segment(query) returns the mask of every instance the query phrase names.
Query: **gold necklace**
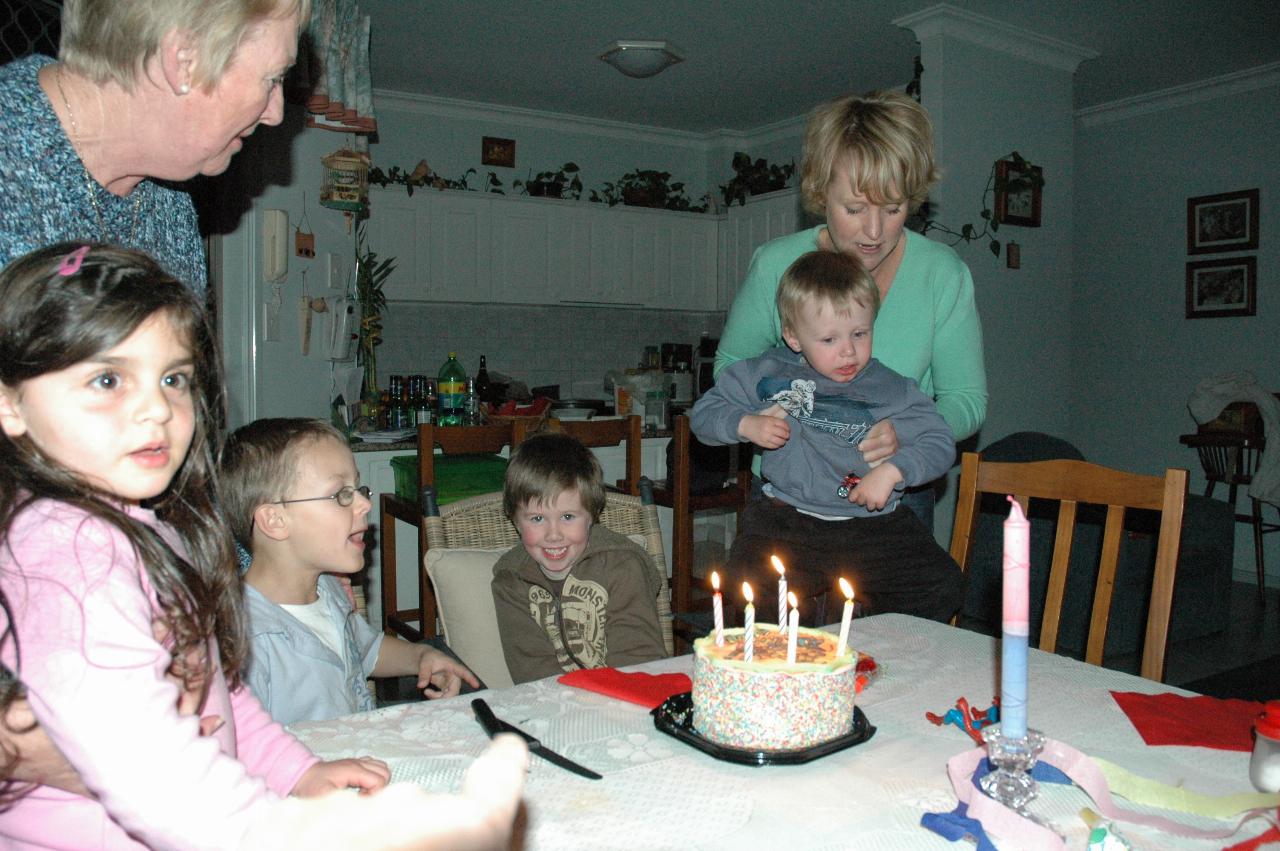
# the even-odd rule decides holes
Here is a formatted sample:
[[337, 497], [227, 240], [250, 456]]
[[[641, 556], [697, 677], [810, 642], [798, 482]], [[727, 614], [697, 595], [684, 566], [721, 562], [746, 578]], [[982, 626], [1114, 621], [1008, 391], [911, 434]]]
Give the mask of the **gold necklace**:
[[[80, 158], [86, 190], [97, 220], [102, 241], [106, 243], [114, 242], [107, 230], [104, 217], [98, 201], [93, 178], [89, 173], [82, 158]], [[55, 82], [67, 113], [72, 132], [73, 150], [81, 141], [76, 120], [62, 82], [63, 69], [60, 63], [55, 72]], [[135, 186], [133, 191], [136, 196], [134, 201], [132, 221], [127, 242], [133, 244], [139, 219], [142, 196], [141, 188]]]

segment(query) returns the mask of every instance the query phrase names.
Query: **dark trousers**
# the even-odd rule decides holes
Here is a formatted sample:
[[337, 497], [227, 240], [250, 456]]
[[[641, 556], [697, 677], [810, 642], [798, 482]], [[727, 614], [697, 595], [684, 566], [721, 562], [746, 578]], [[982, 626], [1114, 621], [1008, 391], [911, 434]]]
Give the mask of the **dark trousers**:
[[901, 506], [885, 515], [828, 522], [802, 513], [778, 500], [763, 497], [752, 500], [745, 509], [725, 567], [729, 581], [725, 584], [727, 608], [742, 611], [741, 583], [745, 580], [752, 584], [758, 621], [775, 622], [778, 573], [771, 567], [770, 556], [775, 554], [784, 562], [789, 587], [800, 601], [801, 623], [814, 626], [839, 621], [844, 599], [836, 581], [843, 576], [853, 585], [861, 614], [904, 613], [944, 622], [958, 610], [963, 598], [963, 576], [957, 564], [940, 547], [915, 514]]

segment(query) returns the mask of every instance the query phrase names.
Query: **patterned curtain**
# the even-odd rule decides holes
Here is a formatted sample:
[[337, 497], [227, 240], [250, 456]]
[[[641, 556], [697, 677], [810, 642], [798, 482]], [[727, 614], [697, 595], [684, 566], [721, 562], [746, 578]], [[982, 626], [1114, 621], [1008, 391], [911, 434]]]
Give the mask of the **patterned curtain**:
[[311, 19], [308, 30], [311, 63], [308, 72], [311, 90], [306, 106], [311, 115], [307, 119], [308, 126], [353, 133], [372, 133], [376, 131], [369, 60], [370, 17], [362, 14], [355, 0], [313, 0]]

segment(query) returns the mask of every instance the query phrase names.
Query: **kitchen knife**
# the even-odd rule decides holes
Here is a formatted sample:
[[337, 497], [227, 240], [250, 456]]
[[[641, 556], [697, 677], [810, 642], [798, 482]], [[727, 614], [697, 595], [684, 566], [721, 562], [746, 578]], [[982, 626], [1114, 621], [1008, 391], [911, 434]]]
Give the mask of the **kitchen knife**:
[[505, 721], [497, 718], [484, 699], [477, 698], [472, 700], [471, 705], [477, 719], [490, 737], [502, 732], [512, 733], [522, 738], [527, 744], [530, 752], [562, 768], [589, 779], [603, 779], [601, 775], [563, 756], [548, 748], [537, 739]]

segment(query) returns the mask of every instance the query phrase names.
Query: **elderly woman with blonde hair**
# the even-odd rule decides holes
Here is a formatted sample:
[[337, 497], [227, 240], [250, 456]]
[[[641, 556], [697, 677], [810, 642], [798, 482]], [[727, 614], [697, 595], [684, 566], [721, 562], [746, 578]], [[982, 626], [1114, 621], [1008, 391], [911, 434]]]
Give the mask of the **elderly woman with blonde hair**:
[[224, 171], [258, 124], [277, 125], [283, 119], [282, 81], [296, 58], [299, 32], [310, 14], [310, 0], [65, 0], [59, 60], [34, 54], [0, 67], [0, 187], [6, 199], [0, 214], [0, 266], [43, 244], [75, 239], [116, 244], [145, 251], [199, 294], [207, 287], [206, 264], [194, 207], [188, 194], [171, 184]]
[[[842, 97], [818, 106], [811, 115], [806, 130], [801, 182], [802, 203], [808, 212], [826, 219], [824, 224], [772, 240], [757, 248], [729, 314], [716, 357], [716, 373], [732, 362], [756, 356], [782, 342], [782, 330], [774, 299], [783, 273], [801, 254], [815, 250], [840, 252], [856, 259], [870, 274], [880, 291], [881, 307], [874, 324], [874, 358], [917, 383], [936, 405], [958, 441], [975, 434], [986, 417], [987, 393], [981, 331], [970, 270], [952, 249], [905, 228], [908, 217], [925, 199], [939, 175], [935, 162], [932, 124], [926, 111], [912, 99], [894, 91]], [[858, 447], [868, 463], [890, 458], [899, 447], [891, 419], [879, 422]], [[903, 500], [932, 531], [934, 493], [930, 486], [908, 492]]]

